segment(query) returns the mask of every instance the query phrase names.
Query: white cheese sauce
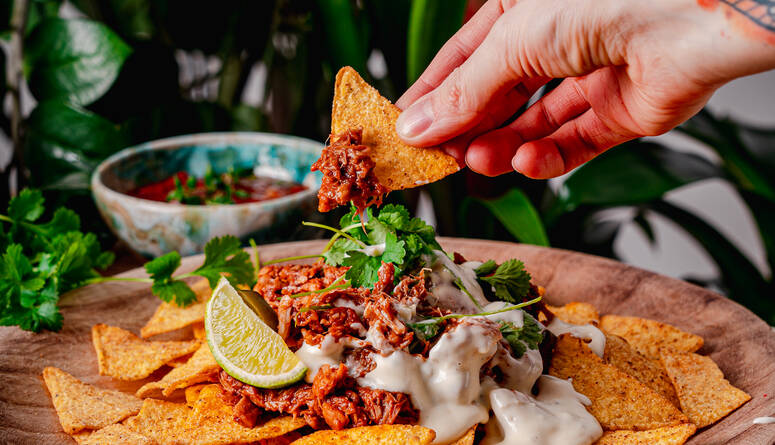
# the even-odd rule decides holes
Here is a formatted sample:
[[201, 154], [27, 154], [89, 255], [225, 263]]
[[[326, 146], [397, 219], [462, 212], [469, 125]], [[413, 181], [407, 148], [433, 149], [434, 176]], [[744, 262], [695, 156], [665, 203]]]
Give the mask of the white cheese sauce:
[[595, 354], [602, 358], [604, 354], [605, 344], [605, 336], [600, 329], [590, 324], [582, 325], [576, 325], [567, 323], [555, 317], [551, 323], [545, 328], [557, 336], [568, 333], [575, 337], [582, 339], [590, 340], [588, 345]]
[[775, 424], [775, 417], [758, 417], [753, 420], [753, 424]]
[[337, 367], [342, 359], [345, 345], [344, 342], [337, 342], [332, 335], [326, 335], [319, 345], [311, 345], [305, 342], [295, 353], [296, 355], [308, 369], [305, 379], [308, 383], [312, 383], [317, 372], [323, 365], [327, 364], [333, 367]]
[[602, 436], [603, 431], [598, 422], [585, 408], [590, 402], [587, 398], [574, 390], [570, 382], [545, 375], [539, 378], [539, 392], [535, 398], [520, 392], [503, 388], [495, 389], [489, 393], [490, 404], [494, 415], [486, 426], [486, 434], [482, 445], [589, 445]]
[[[482, 289], [477, 280], [475, 269], [482, 263], [478, 262], [468, 262], [458, 265], [444, 253], [440, 251], [434, 251], [435, 255], [432, 262], [431, 278], [433, 285], [427, 302], [431, 305], [449, 310], [455, 313], [468, 314], [477, 313], [489, 303], [484, 296]], [[454, 283], [458, 279], [468, 293], [462, 290]]]
[[448, 443], [460, 437], [473, 425], [487, 422], [489, 416], [488, 407], [481, 403], [480, 369], [496, 352], [499, 339], [497, 327], [477, 322], [464, 322], [443, 336], [431, 349], [427, 360], [401, 351], [396, 351], [385, 357], [377, 354], [371, 355], [377, 367], [358, 380], [359, 385], [386, 390], [403, 392], [409, 395], [415, 408], [420, 410], [419, 424], [432, 429], [437, 433], [435, 443]]

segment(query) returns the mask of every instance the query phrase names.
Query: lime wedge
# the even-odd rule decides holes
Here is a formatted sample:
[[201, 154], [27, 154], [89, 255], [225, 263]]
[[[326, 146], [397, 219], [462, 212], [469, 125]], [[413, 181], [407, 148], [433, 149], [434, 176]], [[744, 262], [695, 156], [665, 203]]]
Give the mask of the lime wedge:
[[207, 305], [205, 320], [206, 337], [211, 351], [218, 364], [231, 376], [244, 383], [261, 388], [274, 388], [286, 386], [299, 380], [305, 376], [307, 368], [287, 346], [281, 337], [274, 331], [252, 310], [245, 303], [235, 289], [226, 279], [222, 278], [215, 289]]

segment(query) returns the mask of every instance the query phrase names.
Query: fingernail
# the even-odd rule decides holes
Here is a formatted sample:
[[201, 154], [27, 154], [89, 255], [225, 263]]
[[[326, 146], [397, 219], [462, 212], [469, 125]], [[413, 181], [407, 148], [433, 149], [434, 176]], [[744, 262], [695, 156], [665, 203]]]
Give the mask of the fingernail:
[[400, 137], [407, 139], [418, 137], [430, 127], [433, 121], [432, 111], [430, 108], [430, 101], [426, 99], [421, 99], [399, 115], [396, 124], [396, 130]]

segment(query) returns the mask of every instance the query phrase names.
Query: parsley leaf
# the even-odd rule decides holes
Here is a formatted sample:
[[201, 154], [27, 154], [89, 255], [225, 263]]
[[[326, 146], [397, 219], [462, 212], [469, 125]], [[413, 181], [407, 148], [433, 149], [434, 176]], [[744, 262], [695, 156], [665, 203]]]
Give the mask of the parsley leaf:
[[[479, 273], [479, 268], [483, 271], [488, 271], [492, 269], [490, 262], [484, 264], [477, 269], [478, 281], [489, 284], [494, 292], [496, 297], [500, 300], [512, 303], [520, 303], [528, 294], [531, 287], [530, 283], [531, 277], [529, 273], [524, 269], [524, 265], [520, 260], [512, 259], [504, 262], [497, 267], [492, 275], [486, 276]], [[483, 289], [489, 287], [482, 285]]]
[[528, 349], [537, 350], [543, 339], [543, 331], [535, 319], [527, 313], [523, 313], [524, 317], [524, 322], [522, 327], [516, 327], [512, 322], [504, 321], [499, 321], [501, 334], [511, 347], [513, 356], [519, 359]]

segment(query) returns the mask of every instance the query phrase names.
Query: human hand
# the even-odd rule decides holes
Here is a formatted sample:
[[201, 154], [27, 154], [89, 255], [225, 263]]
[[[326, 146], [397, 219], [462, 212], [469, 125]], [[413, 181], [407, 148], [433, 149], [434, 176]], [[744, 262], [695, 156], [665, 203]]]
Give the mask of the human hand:
[[[514, 169], [532, 178], [547, 178], [562, 175], [608, 149], [630, 139], [664, 133], [697, 113], [718, 87], [731, 79], [775, 67], [775, 27], [771, 33], [757, 23], [730, 24], [728, 10], [715, 7], [702, 8], [698, 3], [712, 4], [714, 0], [652, 0], [647, 2], [614, 0], [490, 0], [448, 41], [415, 84], [396, 103], [404, 110], [397, 122], [398, 135], [407, 143], [419, 146], [441, 145], [451, 154], [477, 172], [492, 176]], [[560, 85], [509, 124], [499, 129], [549, 78], [564, 78]]]

